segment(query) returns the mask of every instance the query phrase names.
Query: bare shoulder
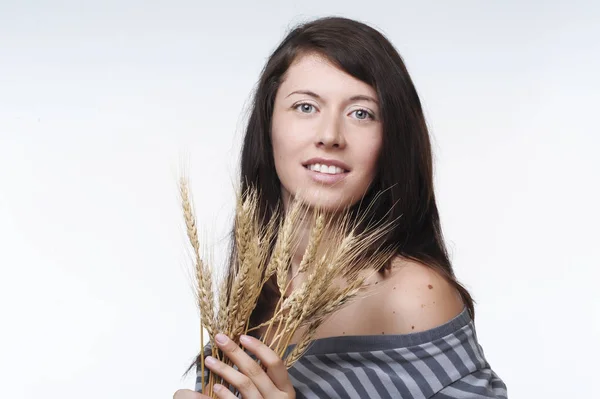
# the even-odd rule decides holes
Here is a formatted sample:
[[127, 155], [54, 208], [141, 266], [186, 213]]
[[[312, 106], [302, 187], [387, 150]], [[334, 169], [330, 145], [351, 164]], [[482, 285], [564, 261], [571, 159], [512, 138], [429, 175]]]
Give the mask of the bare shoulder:
[[432, 268], [414, 261], [401, 258], [395, 258], [392, 264], [392, 269], [386, 275], [380, 287], [380, 298], [383, 304], [382, 310], [386, 334], [403, 334], [428, 330], [448, 322], [462, 312], [464, 304], [459, 294], [452, 284]]

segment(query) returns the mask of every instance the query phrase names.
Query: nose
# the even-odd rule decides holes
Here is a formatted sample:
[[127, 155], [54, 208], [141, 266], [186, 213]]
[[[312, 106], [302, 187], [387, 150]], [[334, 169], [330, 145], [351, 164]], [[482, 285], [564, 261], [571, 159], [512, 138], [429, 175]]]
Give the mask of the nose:
[[338, 116], [331, 115], [330, 117], [322, 118], [322, 122], [319, 127], [316, 143], [317, 147], [323, 147], [328, 149], [335, 148], [344, 148], [346, 144]]

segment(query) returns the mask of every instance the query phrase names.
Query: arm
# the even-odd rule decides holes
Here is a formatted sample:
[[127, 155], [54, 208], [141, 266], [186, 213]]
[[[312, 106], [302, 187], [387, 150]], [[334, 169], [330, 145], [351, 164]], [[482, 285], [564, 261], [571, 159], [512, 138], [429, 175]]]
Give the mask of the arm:
[[381, 297], [378, 302], [381, 308], [381, 322], [386, 333], [395, 334], [405, 334], [426, 331], [446, 323], [461, 313], [464, 308], [464, 304], [459, 294], [449, 282], [432, 269], [416, 262], [398, 259], [394, 263], [389, 275], [381, 288]]
[[[383, 313], [391, 313], [398, 317], [390, 318], [390, 324], [387, 328], [399, 334], [426, 331], [446, 323], [464, 310], [464, 304], [459, 294], [449, 282], [429, 267], [414, 262], [398, 261], [385, 284], [385, 306], [389, 307]], [[476, 339], [473, 326], [471, 331], [458, 334], [445, 341], [446, 345], [441, 345], [437, 342], [433, 343], [443, 352], [438, 355], [457, 362], [464, 362], [465, 369], [457, 368], [454, 374], [445, 369], [447, 380], [440, 379], [442, 386], [428, 398], [433, 399], [507, 399], [506, 385], [490, 368]], [[470, 350], [477, 360], [473, 363], [465, 357]], [[436, 361], [431, 358], [419, 359], [429, 364]]]

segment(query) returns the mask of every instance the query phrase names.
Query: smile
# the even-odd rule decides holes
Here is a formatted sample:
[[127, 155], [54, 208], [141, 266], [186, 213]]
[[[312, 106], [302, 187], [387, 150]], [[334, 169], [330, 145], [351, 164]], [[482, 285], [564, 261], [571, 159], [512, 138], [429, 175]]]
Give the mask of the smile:
[[309, 164], [304, 166], [310, 178], [315, 182], [322, 185], [331, 186], [336, 185], [340, 183], [346, 179], [349, 174], [349, 172], [337, 166], [321, 164]]
[[343, 169], [337, 166], [332, 165], [328, 165], [316, 163], [314, 164], [305, 165], [305, 169], [306, 168], [312, 171], [321, 173], [326, 174], [334, 175], [339, 174], [343, 174], [347, 172]]

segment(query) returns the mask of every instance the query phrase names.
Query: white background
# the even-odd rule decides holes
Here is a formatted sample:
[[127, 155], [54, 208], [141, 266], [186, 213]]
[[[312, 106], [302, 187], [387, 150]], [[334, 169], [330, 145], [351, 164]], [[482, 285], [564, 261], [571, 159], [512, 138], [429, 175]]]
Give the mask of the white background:
[[293, 25], [315, 17], [333, 14], [357, 18], [383, 31], [402, 54], [422, 99], [435, 145], [437, 194], [444, 228], [457, 274], [478, 301], [476, 326], [489, 363], [508, 385], [510, 398], [596, 398], [600, 351], [600, 301], [598, 291], [599, 188], [600, 10], [598, 3], [554, 1], [443, 2], [373, 1], [232, 2], [116, 0], [99, 2], [1, 0], [0, 5], [0, 398], [21, 399], [170, 398], [177, 388], [193, 388], [193, 377], [180, 378], [199, 347], [199, 328], [177, 195], [176, 175], [182, 155], [187, 156], [199, 218], [213, 239], [222, 239], [229, 226], [238, 153], [247, 102], [266, 58]]

